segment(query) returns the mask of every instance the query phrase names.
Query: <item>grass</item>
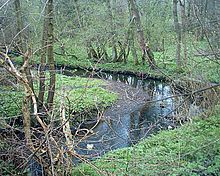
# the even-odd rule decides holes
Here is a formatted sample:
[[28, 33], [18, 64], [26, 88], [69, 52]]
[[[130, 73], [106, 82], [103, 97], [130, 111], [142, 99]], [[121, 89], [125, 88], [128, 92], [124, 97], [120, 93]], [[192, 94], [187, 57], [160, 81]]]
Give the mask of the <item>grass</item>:
[[132, 147], [117, 150], [109, 153], [102, 157], [102, 158], [92, 162], [92, 165], [87, 164], [83, 164], [73, 169], [73, 175], [88, 175], [93, 176], [100, 175], [93, 166], [96, 166], [103, 173], [107, 175], [150, 175], [154, 176], [157, 175], [179, 175], [188, 176], [195, 175], [193, 176], [206, 175], [218, 175], [220, 172], [220, 121], [219, 105], [216, 111], [210, 118], [204, 119], [198, 118], [194, 119], [192, 123], [188, 123], [181, 127], [180, 128], [168, 131], [163, 131], [147, 139]]

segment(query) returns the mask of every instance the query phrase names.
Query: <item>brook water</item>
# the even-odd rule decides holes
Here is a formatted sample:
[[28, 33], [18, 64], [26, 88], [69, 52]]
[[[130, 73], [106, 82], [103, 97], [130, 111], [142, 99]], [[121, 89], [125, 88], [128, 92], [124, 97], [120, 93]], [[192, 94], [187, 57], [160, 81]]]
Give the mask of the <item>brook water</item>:
[[[172, 117], [176, 111], [173, 111], [176, 105], [179, 100], [172, 98], [167, 98], [173, 96], [173, 91], [168, 83], [162, 81], [149, 79], [132, 75], [122, 74], [118, 74], [102, 72], [95, 73], [79, 69], [74, 71], [65, 71], [64, 75], [71, 76], [90, 77], [124, 83], [137, 89], [140, 89], [148, 92], [150, 99], [153, 103], [147, 103], [142, 106], [135, 109], [131, 112], [125, 113], [120, 117], [116, 116], [106, 120], [100, 121], [98, 125], [93, 129], [93, 133], [89, 134], [89, 136], [83, 139], [77, 135], [74, 139], [74, 143], [75, 145], [74, 150], [83, 157], [87, 159], [92, 160], [97, 158], [101, 156], [107, 152], [120, 148], [127, 147], [135, 144], [142, 139], [147, 137], [152, 134], [160, 131], [158, 130], [175, 128], [176, 125]], [[33, 161], [30, 168], [31, 175], [36, 176], [42, 175], [42, 171], [40, 165]], [[76, 164], [82, 162], [76, 157], [73, 162]], [[162, 102], [161, 99], [165, 99]]]
[[171, 88], [168, 83], [162, 81], [145, 79], [140, 77], [130, 75], [122, 74], [117, 74], [101, 72], [96, 73], [86, 72], [83, 70], [76, 70], [73, 72], [65, 72], [66, 75], [71, 76], [91, 77], [96, 78], [114, 81], [123, 83], [136, 88], [137, 89], [141, 89], [148, 92], [150, 99], [155, 103], [148, 103], [136, 109], [130, 113], [126, 113], [122, 116], [118, 117], [112, 117], [108, 120], [102, 121], [93, 129], [94, 134], [83, 140], [76, 138], [74, 142], [78, 145], [75, 148], [76, 152], [89, 158], [93, 158], [98, 157], [107, 152], [118, 148], [127, 147], [137, 143], [140, 139], [145, 138], [151, 134], [156, 132], [162, 129], [174, 128], [176, 126], [171, 118], [173, 114], [171, 113], [174, 107], [174, 103], [172, 98], [169, 98], [162, 101], [158, 101], [160, 100], [173, 95]]

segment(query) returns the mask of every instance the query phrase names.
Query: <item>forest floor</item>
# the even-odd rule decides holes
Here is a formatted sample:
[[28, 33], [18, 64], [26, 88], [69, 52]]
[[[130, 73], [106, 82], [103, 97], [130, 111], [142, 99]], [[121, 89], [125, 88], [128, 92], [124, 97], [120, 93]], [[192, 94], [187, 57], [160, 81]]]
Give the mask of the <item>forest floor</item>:
[[[154, 52], [155, 58], [157, 64], [157, 68], [153, 70], [149, 68], [148, 64], [142, 65], [143, 64], [135, 65], [131, 55], [128, 59], [127, 63], [119, 62], [113, 62], [109, 60], [101, 62], [96, 62], [92, 59], [88, 59], [87, 53], [85, 47], [81, 45], [73, 45], [77, 48], [72, 48], [73, 44], [68, 44], [67, 52], [72, 54], [76, 54], [76, 57], [59, 55], [55, 55], [56, 66], [61, 67], [67, 67], [71, 69], [79, 68], [83, 69], [103, 71], [118, 72], [123, 73], [134, 74], [138, 76], [143, 76], [147, 78], [151, 78], [173, 80], [183, 78], [193, 78], [205, 82], [209, 82], [218, 83], [220, 79], [219, 75], [220, 71], [219, 64], [214, 62], [210, 59], [208, 59], [201, 57], [195, 56], [196, 51], [193, 46], [188, 48], [191, 48], [188, 53], [189, 61], [185, 66], [179, 67], [176, 66], [174, 45], [167, 46], [166, 51], [164, 52]], [[40, 64], [40, 57], [36, 55], [33, 59], [33, 66], [36, 66]], [[23, 61], [21, 56], [16, 58], [16, 63], [21, 65]], [[57, 45], [56, 48], [56, 52], [59, 52]], [[203, 45], [200, 43], [198, 43], [198, 46]], [[138, 58], [141, 58], [140, 54]], [[206, 64], [200, 64], [204, 62]]]

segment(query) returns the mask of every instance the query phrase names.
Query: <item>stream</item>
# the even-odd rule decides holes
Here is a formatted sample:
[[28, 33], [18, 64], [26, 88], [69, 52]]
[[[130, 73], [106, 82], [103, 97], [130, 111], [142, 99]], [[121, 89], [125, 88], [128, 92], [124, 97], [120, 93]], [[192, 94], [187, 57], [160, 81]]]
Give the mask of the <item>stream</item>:
[[[119, 82], [127, 85], [137, 89], [140, 89], [148, 93], [152, 102], [151, 104], [147, 102], [143, 105], [133, 109], [132, 112], [125, 113], [121, 116], [115, 116], [103, 121], [100, 121], [96, 127], [92, 129], [92, 133], [85, 138], [80, 137], [75, 135], [74, 140], [74, 149], [76, 153], [80, 155], [84, 158], [88, 160], [92, 160], [96, 159], [100, 157], [107, 152], [120, 148], [128, 147], [133, 145], [142, 139], [156, 133], [161, 130], [168, 129], [174, 129], [177, 125], [172, 117], [175, 115], [174, 107], [181, 102], [181, 97], [172, 98], [163, 99], [175, 95], [169, 83], [165, 82], [159, 80], [147, 79], [132, 75], [101, 72], [92, 72], [79, 69], [74, 71], [70, 70], [66, 70], [62, 73], [67, 76], [76, 76], [102, 79], [112, 81]], [[30, 167], [31, 175], [35, 176], [38, 175], [42, 175], [41, 166], [34, 161], [33, 162]], [[82, 162], [79, 158], [74, 158], [73, 163], [76, 164]], [[163, 101], [160, 100], [165, 99]]]
[[[176, 125], [171, 118], [173, 114], [171, 113], [174, 107], [174, 103], [172, 98], [161, 101], [160, 100], [173, 95], [171, 88], [168, 83], [163, 82], [158, 80], [146, 79], [139, 77], [131, 75], [100, 72], [92, 74], [83, 70], [76, 70], [73, 72], [65, 72], [64, 74], [68, 76], [72, 76], [89, 77], [113, 81], [124, 83], [137, 89], [141, 89], [150, 93], [151, 99], [156, 102], [139, 107], [131, 112], [123, 114], [123, 116], [115, 116], [108, 120], [99, 122], [99, 123], [93, 130], [93, 134], [87, 138], [81, 141], [80, 138], [75, 138], [74, 142], [76, 143], [75, 151], [79, 154], [89, 159], [93, 159], [99, 157], [107, 152], [120, 148], [127, 147], [137, 143], [140, 139], [145, 138], [150, 135], [162, 129], [174, 128]], [[74, 160], [77, 164], [78, 159]], [[166, 116], [168, 118], [163, 118]]]

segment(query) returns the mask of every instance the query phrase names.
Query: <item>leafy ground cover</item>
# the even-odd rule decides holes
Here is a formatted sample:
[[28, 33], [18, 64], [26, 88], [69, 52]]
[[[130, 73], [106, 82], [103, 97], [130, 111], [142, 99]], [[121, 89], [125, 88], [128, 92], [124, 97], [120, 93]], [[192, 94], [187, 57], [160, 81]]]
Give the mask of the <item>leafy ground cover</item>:
[[95, 161], [90, 164], [83, 164], [73, 169], [73, 175], [90, 175], [92, 176], [105, 174], [108, 175], [153, 175], [151, 176], [160, 175], [179, 175], [190, 176], [192, 175], [196, 176], [203, 175], [218, 175], [220, 172], [220, 118], [218, 106], [210, 118], [203, 119], [199, 118], [195, 118], [192, 122], [186, 124], [180, 128], [168, 131], [163, 131], [147, 139], [132, 147], [117, 150], [109, 153], [102, 157], [102, 158]]
[[5, 86], [1, 86], [0, 99], [0, 117], [12, 117], [21, 114], [21, 107], [22, 103], [23, 91], [19, 90], [20, 89], [16, 90], [15, 89]]
[[[146, 73], [153, 77], [164, 77], [169, 76], [175, 79], [177, 78], [188, 77], [203, 81], [219, 82], [220, 78], [220, 68], [219, 63], [215, 61], [215, 58], [211, 57], [195, 56], [201, 52], [199, 51], [204, 51], [208, 50], [209, 46], [203, 41], [198, 42], [191, 40], [193, 41], [188, 41], [187, 46], [188, 44], [188, 63], [180, 68], [176, 67], [175, 57], [176, 53], [175, 49], [175, 45], [170, 43], [165, 45], [165, 50], [161, 52], [154, 52], [154, 54], [158, 68], [159, 69], [152, 70], [146, 65], [141, 64], [137, 65], [134, 64], [131, 55], [129, 57], [127, 63], [113, 63], [110, 58], [108, 61], [97, 63], [90, 59], [88, 59], [87, 52], [85, 47], [82, 43], [78, 42], [74, 42], [68, 41], [65, 46], [66, 46], [66, 52], [71, 55], [67, 56], [55, 55], [56, 64], [59, 66], [68, 66], [74, 68], [78, 67], [85, 68], [91, 68], [102, 69], [112, 71], [127, 71], [132, 72], [137, 74], [142, 73]], [[40, 60], [38, 55], [34, 55], [32, 59], [33, 59], [35, 64], [39, 64]], [[56, 43], [55, 48], [56, 53], [61, 53], [58, 43], [57, 45]], [[111, 53], [111, 48], [107, 48], [108, 54], [110, 57]], [[15, 60], [21, 64], [22, 60], [20, 57]], [[141, 58], [141, 54], [138, 50], [138, 57]], [[66, 39], [63, 39], [64, 44]], [[141, 62], [141, 60], [138, 61]]]
[[[84, 78], [76, 77], [69, 77], [62, 75], [57, 74], [56, 90], [55, 101], [56, 106], [59, 106], [63, 90], [65, 90], [65, 99], [66, 103], [72, 111], [79, 112], [85, 110], [90, 110], [97, 107], [100, 108], [105, 108], [113, 103], [117, 99], [117, 95], [104, 89], [106, 83], [101, 80], [95, 79]], [[15, 116], [21, 114], [22, 98], [23, 94], [22, 87], [18, 90], [13, 90], [7, 87], [1, 90], [0, 99], [1, 104], [0, 109], [0, 117], [10, 117]], [[37, 88], [37, 84], [35, 84], [35, 88]]]
[[82, 110], [88, 109], [92, 109], [95, 107], [106, 108], [106, 107], [111, 105], [117, 99], [117, 95], [103, 88], [107, 84], [101, 80], [89, 78], [73, 77], [61, 76], [57, 76], [58, 78], [57, 85], [56, 100], [54, 101], [58, 102], [55, 104], [58, 104], [61, 98], [61, 94], [62, 88], [60, 87], [63, 87], [66, 92], [65, 91], [66, 99], [66, 104], [70, 104], [67, 102], [70, 102], [71, 109], [72, 109], [77, 112], [84, 111]]

